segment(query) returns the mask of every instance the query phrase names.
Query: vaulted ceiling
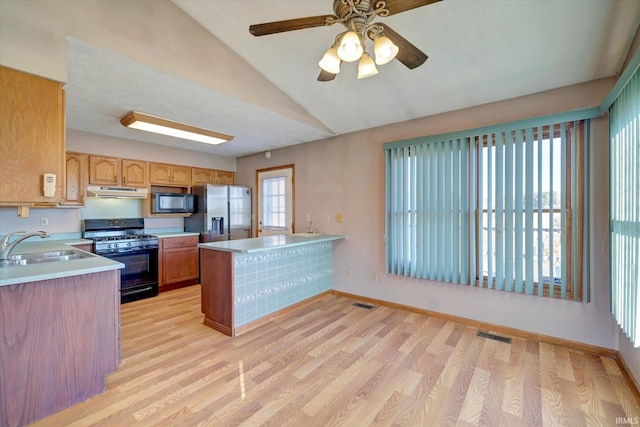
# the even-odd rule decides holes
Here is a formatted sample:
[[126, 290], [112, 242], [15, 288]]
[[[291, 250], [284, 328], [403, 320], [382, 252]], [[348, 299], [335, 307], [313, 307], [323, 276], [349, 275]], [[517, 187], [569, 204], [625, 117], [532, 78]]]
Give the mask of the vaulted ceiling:
[[[252, 102], [202, 85], [72, 37], [68, 38], [67, 124], [69, 128], [130, 139], [174, 145], [175, 139], [151, 136], [124, 128], [116, 121], [107, 118], [133, 109], [210, 128], [236, 136], [232, 142], [216, 146], [180, 142], [181, 147], [227, 156], [235, 157], [487, 103], [616, 75], [620, 72], [640, 21], [640, 2], [633, 0], [570, 0], [548, 1], [526, 0], [447, 0], [384, 18], [378, 18], [427, 54], [430, 59], [412, 71], [396, 60], [378, 67], [379, 75], [357, 80], [357, 63], [344, 63], [341, 72], [330, 82], [317, 82], [319, 60], [343, 28], [340, 24], [257, 37], [247, 31], [251, 24], [333, 13], [331, 0], [173, 0], [176, 14], [186, 14], [233, 51], [283, 94], [302, 113], [288, 114], [267, 100]], [[229, 85], [244, 85], [245, 81], [230, 79]]]

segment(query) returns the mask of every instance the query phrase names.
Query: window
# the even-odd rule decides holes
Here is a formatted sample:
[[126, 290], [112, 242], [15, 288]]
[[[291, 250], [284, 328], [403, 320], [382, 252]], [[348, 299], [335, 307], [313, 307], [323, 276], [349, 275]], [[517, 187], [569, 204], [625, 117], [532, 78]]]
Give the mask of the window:
[[610, 109], [609, 123], [610, 127], [610, 177], [611, 287], [611, 311], [622, 329], [636, 347], [640, 346], [640, 318], [638, 308], [640, 301], [640, 73], [636, 70], [615, 100]]
[[546, 126], [496, 133], [474, 138], [477, 156], [477, 209], [478, 215], [477, 232], [477, 276], [481, 286], [522, 293], [555, 296], [580, 300], [581, 287], [575, 288], [576, 278], [574, 272], [582, 271], [582, 245], [574, 244], [574, 227], [583, 225], [583, 209], [574, 210], [573, 205], [583, 205], [579, 198], [584, 180], [583, 168], [575, 168], [581, 162], [574, 155], [582, 157], [584, 142], [579, 140], [584, 134], [584, 122], [571, 122], [550, 126]]
[[586, 231], [583, 209], [585, 185], [584, 150], [587, 139], [588, 120], [555, 123], [536, 123], [523, 128], [508, 124], [460, 133], [428, 137], [386, 144], [386, 218], [387, 272], [395, 274], [454, 283], [460, 283], [506, 291], [580, 300], [583, 278], [583, 237]]
[[263, 220], [263, 226], [266, 228], [286, 228], [286, 195], [285, 191], [286, 181], [286, 176], [277, 176], [279, 177], [263, 178], [262, 183]]

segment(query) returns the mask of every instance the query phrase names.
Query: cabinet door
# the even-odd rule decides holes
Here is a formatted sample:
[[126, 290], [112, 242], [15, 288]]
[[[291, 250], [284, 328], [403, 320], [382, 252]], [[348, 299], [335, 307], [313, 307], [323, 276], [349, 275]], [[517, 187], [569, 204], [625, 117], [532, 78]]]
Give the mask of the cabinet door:
[[147, 187], [147, 163], [143, 161], [124, 159], [122, 159], [121, 168], [122, 166], [122, 184], [126, 186], [137, 187]]
[[229, 185], [233, 185], [234, 183], [234, 179], [235, 173], [230, 171], [224, 171], [216, 170], [215, 173], [215, 183], [218, 184]]
[[164, 250], [163, 254], [163, 280], [162, 284], [166, 285], [194, 279], [198, 278], [198, 251], [196, 247], [191, 248], [175, 249]]
[[66, 157], [66, 164], [65, 199], [61, 204], [65, 206], [84, 206], [86, 193], [88, 166], [88, 155], [80, 153], [67, 152]]
[[176, 185], [191, 186], [191, 168], [186, 166], [178, 166], [174, 165], [172, 168], [172, 184]]
[[[61, 83], [0, 66], [0, 162], [0, 204], [9, 205], [21, 203], [45, 203], [53, 205], [64, 199], [65, 127], [64, 94]], [[43, 191], [43, 174], [56, 174], [56, 191], [54, 197], [45, 197]]]
[[171, 184], [171, 166], [166, 164], [150, 163], [149, 166], [149, 175], [151, 184]]
[[90, 184], [101, 185], [120, 185], [120, 162], [118, 158], [97, 156], [89, 156], [89, 180]]
[[214, 183], [212, 175], [214, 171], [207, 169], [196, 168], [192, 168], [192, 185], [200, 185]]
[[182, 237], [166, 238], [160, 239], [160, 264], [160, 286], [189, 281], [195, 282], [198, 277], [199, 269], [199, 259], [197, 246], [199, 241], [199, 236], [191, 236], [187, 237]]

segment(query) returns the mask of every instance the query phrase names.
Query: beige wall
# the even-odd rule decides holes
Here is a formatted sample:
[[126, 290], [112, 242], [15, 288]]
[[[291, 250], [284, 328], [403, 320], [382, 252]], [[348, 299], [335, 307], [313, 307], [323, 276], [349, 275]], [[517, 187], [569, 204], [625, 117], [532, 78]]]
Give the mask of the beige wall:
[[[310, 214], [315, 226], [324, 233], [345, 233], [348, 239], [336, 245], [334, 288], [341, 291], [389, 301], [609, 348], [618, 348], [618, 332], [609, 312], [608, 257], [606, 242], [608, 238], [608, 187], [607, 170], [602, 168], [600, 159], [607, 159], [608, 123], [606, 118], [592, 120], [593, 163], [592, 228], [593, 249], [591, 303], [574, 302], [514, 294], [389, 275], [384, 272], [384, 157], [382, 144], [386, 142], [477, 127], [490, 124], [597, 106], [615, 83], [613, 78], [564, 88], [543, 93], [354, 133], [274, 151], [268, 160], [261, 154], [237, 159], [237, 183], [255, 186], [255, 169], [294, 163], [296, 168], [295, 221], [299, 228], [305, 228], [305, 214]], [[335, 214], [343, 214], [344, 223], [335, 223]], [[324, 214], [330, 214], [331, 222], [324, 222]], [[372, 274], [378, 274], [378, 283], [371, 280]], [[352, 270], [352, 277], [347, 276], [347, 270]]]

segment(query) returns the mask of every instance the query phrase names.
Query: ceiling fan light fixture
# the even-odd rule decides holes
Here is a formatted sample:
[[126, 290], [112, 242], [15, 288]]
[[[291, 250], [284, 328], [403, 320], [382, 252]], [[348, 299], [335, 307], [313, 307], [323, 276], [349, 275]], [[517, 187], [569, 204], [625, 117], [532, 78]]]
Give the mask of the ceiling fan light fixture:
[[367, 52], [364, 52], [359, 62], [358, 67], [358, 74], [357, 78], [360, 79], [369, 77], [378, 74], [378, 71], [373, 60]]
[[374, 41], [374, 47], [375, 63], [378, 65], [383, 65], [389, 62], [395, 58], [399, 50], [398, 46], [397, 46], [387, 37], [382, 35], [375, 38]]
[[337, 50], [337, 54], [340, 59], [346, 62], [352, 62], [358, 60], [362, 56], [364, 49], [362, 45], [362, 42], [358, 34], [353, 31], [348, 31], [342, 36], [340, 44]]
[[319, 62], [319, 66], [324, 70], [330, 73], [334, 74], [338, 74], [340, 71], [341, 60], [338, 55], [337, 49], [335, 46], [326, 51], [323, 57]]
[[210, 130], [193, 126], [178, 122], [133, 111], [129, 113], [120, 120], [121, 124], [126, 127], [164, 135], [209, 144], [217, 145], [232, 140], [233, 136], [224, 134]]

